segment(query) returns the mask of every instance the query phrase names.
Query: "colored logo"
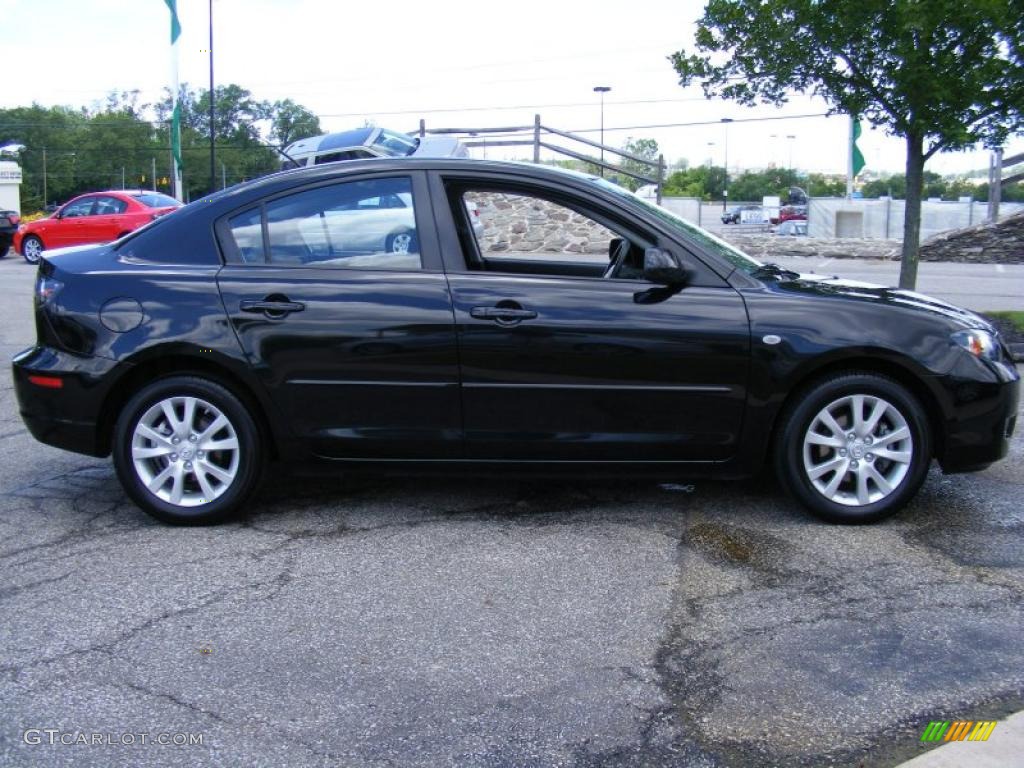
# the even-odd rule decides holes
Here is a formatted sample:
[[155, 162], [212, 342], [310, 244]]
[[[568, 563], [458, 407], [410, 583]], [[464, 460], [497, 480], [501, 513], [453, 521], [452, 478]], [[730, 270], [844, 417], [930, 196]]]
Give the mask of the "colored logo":
[[925, 729], [921, 737], [921, 742], [956, 741], [987, 741], [996, 725], [996, 721], [931, 721]]

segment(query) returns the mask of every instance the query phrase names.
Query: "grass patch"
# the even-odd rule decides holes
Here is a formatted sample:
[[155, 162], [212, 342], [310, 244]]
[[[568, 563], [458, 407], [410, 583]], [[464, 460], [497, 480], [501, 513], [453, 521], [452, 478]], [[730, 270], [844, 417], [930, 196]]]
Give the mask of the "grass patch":
[[990, 317], [998, 319], [1013, 326], [1018, 333], [1024, 333], [1024, 311], [993, 311], [985, 313]]

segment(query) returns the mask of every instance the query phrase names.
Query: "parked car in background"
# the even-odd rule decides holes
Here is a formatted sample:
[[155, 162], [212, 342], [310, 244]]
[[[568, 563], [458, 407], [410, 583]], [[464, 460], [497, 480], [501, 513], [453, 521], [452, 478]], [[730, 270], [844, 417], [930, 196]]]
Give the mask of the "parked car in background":
[[[94, 456], [110, 456], [127, 494], [148, 513], [171, 523], [210, 523], [243, 509], [276, 459], [302, 471], [335, 474], [351, 470], [585, 472], [603, 476], [718, 474], [730, 478], [755, 475], [769, 462], [794, 497], [825, 520], [866, 523], [892, 514], [914, 497], [935, 457], [946, 472], [975, 471], [1006, 456], [1016, 419], [1021, 379], [996, 328], [973, 312], [912, 292], [796, 272], [754, 260], [717, 237], [603, 179], [543, 166], [466, 160], [398, 158], [339, 163], [273, 175], [214, 194], [113, 243], [42, 256], [35, 289], [37, 342], [12, 361], [20, 412], [32, 434], [45, 443]], [[464, 200], [486, 193], [532, 198], [527, 226], [563, 231], [607, 229], [606, 260], [572, 242], [553, 254], [489, 250], [473, 234]], [[396, 200], [414, 229], [404, 254], [362, 238], [364, 223], [344, 216]], [[343, 238], [341, 248], [306, 228], [315, 222]]]
[[780, 208], [777, 216], [772, 218], [771, 224], [779, 224], [791, 220], [801, 220], [806, 221], [807, 217], [807, 205], [785, 205]]
[[19, 224], [20, 218], [16, 211], [10, 210], [0, 210], [0, 258], [4, 257], [11, 246]]
[[807, 236], [807, 224], [806, 220], [788, 220], [778, 225], [774, 230], [774, 234], [782, 236]]
[[750, 204], [734, 206], [723, 212], [721, 219], [723, 224], [738, 224], [743, 220], [743, 211], [761, 211], [762, 207], [757, 205]]
[[75, 198], [59, 208], [52, 215], [20, 226], [14, 238], [14, 248], [28, 263], [37, 264], [44, 250], [85, 244], [108, 242], [119, 238], [160, 217], [176, 210], [183, 205], [176, 199], [155, 191], [139, 190], [115, 190], [85, 194]]
[[401, 157], [408, 156], [431, 157], [468, 157], [468, 150], [457, 138], [450, 136], [415, 136], [379, 127], [365, 127], [358, 129], [316, 136], [297, 140], [284, 148], [281, 169], [285, 170], [333, 162], [380, 157]]

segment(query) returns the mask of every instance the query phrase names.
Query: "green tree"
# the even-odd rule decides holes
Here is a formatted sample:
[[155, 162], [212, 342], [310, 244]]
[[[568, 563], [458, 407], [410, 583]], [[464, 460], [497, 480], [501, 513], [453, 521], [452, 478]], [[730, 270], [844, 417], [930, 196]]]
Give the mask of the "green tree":
[[290, 99], [275, 101], [270, 107], [271, 117], [270, 139], [282, 148], [299, 139], [316, 136], [322, 133], [319, 118], [308, 109]]
[[1000, 146], [1009, 134], [1024, 126], [1024, 4], [1016, 0], [877, 0], [708, 0], [696, 34], [696, 52], [679, 51], [669, 56], [683, 86], [699, 80], [708, 96], [719, 96], [746, 104], [761, 102], [781, 105], [792, 92], [812, 93], [826, 99], [832, 112], [856, 115], [905, 139], [907, 187], [900, 286], [911, 289], [916, 285], [924, 165], [936, 152], [962, 149], [983, 142], [989, 146]]
[[[657, 163], [659, 155], [659, 147], [656, 140], [647, 138], [634, 139], [630, 137], [623, 146], [622, 150], [643, 160]], [[656, 179], [658, 174], [657, 166], [652, 166], [644, 162], [628, 158], [623, 158], [619, 166], [625, 171], [652, 179]], [[620, 181], [624, 186], [634, 191], [648, 182], [622, 174]]]

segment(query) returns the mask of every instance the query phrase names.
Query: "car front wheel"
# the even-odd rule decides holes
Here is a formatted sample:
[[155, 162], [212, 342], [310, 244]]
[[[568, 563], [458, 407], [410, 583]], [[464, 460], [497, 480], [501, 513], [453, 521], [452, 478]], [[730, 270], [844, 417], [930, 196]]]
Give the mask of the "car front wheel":
[[775, 451], [776, 470], [783, 484], [815, 515], [832, 523], [870, 523], [894, 514], [914, 496], [926, 477], [931, 455], [931, 438], [926, 413], [914, 395], [896, 381], [874, 373], [839, 374], [818, 383], [800, 395], [782, 418]]
[[38, 264], [40, 260], [44, 247], [42, 241], [37, 237], [33, 235], [29, 235], [24, 238], [22, 242], [22, 252], [24, 260], [31, 264]]
[[207, 524], [221, 521], [235, 513], [254, 491], [262, 474], [263, 452], [259, 432], [246, 406], [223, 386], [207, 379], [190, 376], [178, 376], [156, 381], [143, 389], [126, 404], [115, 428], [113, 457], [118, 476], [128, 495], [147, 513], [164, 522], [175, 524]]

